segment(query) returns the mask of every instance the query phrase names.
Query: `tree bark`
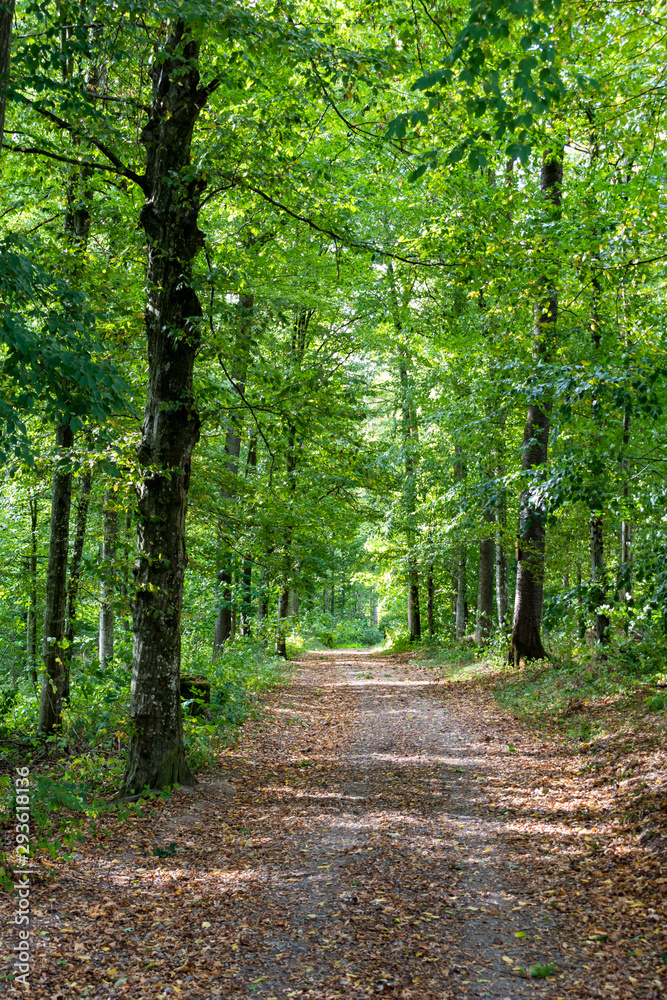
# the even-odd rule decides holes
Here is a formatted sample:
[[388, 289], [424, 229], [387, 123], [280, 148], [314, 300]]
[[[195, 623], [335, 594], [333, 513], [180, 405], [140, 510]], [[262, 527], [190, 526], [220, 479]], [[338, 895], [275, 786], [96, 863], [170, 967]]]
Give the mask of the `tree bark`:
[[29, 502], [30, 516], [30, 554], [28, 562], [29, 584], [29, 604], [27, 618], [27, 651], [28, 665], [32, 681], [35, 686], [38, 678], [37, 669], [37, 542], [38, 508], [36, 497], [31, 497]]
[[15, 4], [15, 0], [0, 0], [0, 154], [2, 149], [6, 114], [6, 94], [10, 71], [12, 32]]
[[150, 72], [152, 91], [149, 119], [140, 137], [146, 150], [145, 202], [139, 218], [148, 238], [146, 328], [148, 347], [149, 383], [139, 456], [144, 475], [138, 489], [138, 542], [133, 609], [134, 647], [130, 712], [133, 730], [124, 779], [125, 794], [194, 780], [184, 756], [180, 696], [181, 624], [184, 578], [187, 563], [185, 529], [192, 452], [199, 438], [200, 420], [195, 405], [193, 386], [194, 363], [201, 339], [202, 308], [192, 284], [192, 261], [204, 242], [197, 223], [204, 184], [201, 174], [191, 167], [191, 134], [209, 92], [200, 86], [198, 64], [200, 44], [184, 21], [170, 21], [164, 45], [155, 53]]
[[89, 507], [92, 478], [92, 474], [89, 468], [82, 477], [77, 508], [77, 515], [74, 539], [70, 564], [67, 597], [66, 629], [65, 634], [66, 642], [64, 662], [64, 673], [63, 698], [69, 701], [70, 693], [70, 676], [73, 648], [76, 632], [76, 621], [78, 605], [78, 596]]
[[[493, 623], [494, 565], [494, 551], [495, 547], [492, 535], [480, 541], [479, 554], [478, 595], [477, 606], [477, 618], [475, 640], [478, 646], [484, 646], [491, 635]], [[485, 513], [485, 519], [490, 522], [494, 519], [494, 512], [488, 509]]]
[[56, 467], [53, 478], [49, 549], [47, 571], [43, 644], [42, 655], [44, 670], [42, 681], [38, 729], [43, 733], [52, 732], [61, 722], [64, 675], [64, 641], [67, 586], [67, 568], [69, 533], [69, 522], [72, 490], [71, 451], [73, 443], [73, 434], [68, 424], [62, 423], [56, 429]]
[[103, 519], [102, 562], [101, 568], [102, 576], [100, 587], [99, 642], [99, 659], [102, 667], [112, 661], [114, 656], [114, 634], [115, 616], [114, 609], [115, 579], [115, 564], [118, 529], [118, 513], [114, 505], [115, 493], [106, 489], [104, 496]]
[[[546, 512], [540, 493], [531, 486], [526, 486], [521, 493], [517, 553], [517, 580], [511, 644], [509, 659], [516, 664], [523, 660], [541, 659], [546, 657], [540, 634], [543, 597]], [[523, 439], [522, 471], [526, 474], [545, 465], [547, 460], [551, 405], [549, 399], [529, 403]], [[550, 355], [558, 318], [558, 295], [554, 277], [542, 279], [543, 292], [538, 299], [535, 309], [534, 354], [537, 359], [545, 359]], [[562, 166], [562, 152], [545, 154], [541, 174], [541, 193], [555, 212], [561, 204]]]

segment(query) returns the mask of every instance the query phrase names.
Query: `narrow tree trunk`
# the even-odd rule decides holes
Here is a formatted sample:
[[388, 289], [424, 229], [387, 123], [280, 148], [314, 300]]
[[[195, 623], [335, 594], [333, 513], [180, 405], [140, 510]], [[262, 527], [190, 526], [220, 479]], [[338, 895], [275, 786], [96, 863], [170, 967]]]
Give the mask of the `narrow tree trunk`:
[[99, 638], [99, 663], [104, 666], [112, 661], [114, 656], [114, 633], [115, 617], [114, 608], [115, 584], [115, 567], [118, 524], [118, 514], [115, 508], [113, 491], [106, 490], [104, 496], [103, 520], [102, 563], [101, 569], [102, 575], [100, 590]]
[[434, 585], [433, 566], [431, 563], [428, 568], [427, 583], [427, 615], [428, 635], [430, 641], [434, 638]]
[[462, 637], [465, 635], [467, 622], [467, 588], [466, 565], [466, 551], [465, 546], [461, 546], [459, 554], [457, 572], [457, 589], [455, 619], [456, 632], [457, 636]]
[[323, 609], [325, 613], [329, 611], [329, 590], [325, 587], [323, 591]]
[[421, 624], [418, 571], [413, 563], [409, 572], [409, 619], [410, 641], [417, 642], [421, 640]]
[[0, 0], [0, 153], [2, 148], [6, 113], [6, 91], [10, 72], [11, 50], [12, 32], [15, 4], [15, 0]]
[[61, 723], [64, 670], [64, 651], [65, 619], [67, 588], [67, 567], [72, 484], [71, 457], [70, 453], [73, 442], [73, 434], [68, 424], [60, 424], [56, 431], [57, 464], [53, 479], [49, 550], [47, 570], [43, 645], [42, 655], [44, 668], [41, 691], [39, 718], [39, 731], [49, 733]]
[[[494, 566], [494, 538], [490, 536], [480, 541], [479, 554], [478, 593], [477, 606], [477, 618], [475, 640], [478, 646], [484, 646], [491, 636], [493, 621]], [[487, 520], [491, 521], [494, 515], [492, 511], [486, 511], [485, 515]]]
[[378, 612], [377, 599], [376, 595], [372, 592], [370, 600], [370, 616], [372, 624], [376, 627], [378, 626]]
[[286, 659], [286, 631], [289, 608], [289, 588], [285, 587], [279, 595], [278, 606], [278, 616], [276, 642], [275, 651], [279, 655]]
[[601, 515], [594, 515], [590, 520], [591, 581], [592, 585], [592, 595], [594, 607], [594, 636], [596, 645], [600, 646], [608, 643], [610, 622], [609, 616], [599, 610], [599, 606], [604, 603], [606, 590], [604, 555], [604, 544], [603, 523]]
[[76, 623], [79, 588], [90, 498], [92, 475], [89, 468], [82, 477], [77, 508], [77, 515], [74, 539], [70, 563], [67, 599], [66, 629], [65, 634], [66, 641], [64, 661], [64, 673], [63, 698], [69, 701], [70, 693], [70, 675], [76, 629]]
[[149, 383], [139, 456], [144, 472], [138, 491], [138, 543], [135, 598], [133, 604], [134, 648], [130, 710], [132, 736], [124, 779], [125, 793], [194, 781], [183, 751], [180, 687], [181, 632], [180, 627], [186, 565], [185, 526], [192, 452], [199, 437], [200, 424], [193, 393], [193, 368], [201, 337], [202, 309], [192, 284], [192, 262], [204, 240], [198, 225], [200, 200], [205, 184], [199, 171], [191, 167], [191, 133], [209, 93], [201, 87], [198, 69], [199, 44], [182, 20], [170, 22], [164, 46], [156, 52], [151, 66], [152, 96], [148, 122], [141, 135], [146, 151], [145, 202], [139, 218], [148, 238], [146, 329], [148, 345]]
[[290, 589], [289, 608], [289, 616], [292, 617], [297, 618], [299, 614], [299, 595], [298, 590], [296, 588]]
[[[252, 337], [252, 321], [254, 305], [254, 296], [247, 294], [239, 297], [238, 323], [230, 369], [225, 368], [234, 392], [239, 396], [239, 406], [245, 390]], [[219, 605], [214, 630], [214, 657], [218, 655], [224, 644], [232, 635], [234, 611], [233, 602], [233, 560], [232, 549], [226, 545], [221, 552], [222, 566], [218, 575], [219, 593]], [[241, 410], [232, 413], [225, 441], [225, 474], [228, 482], [221, 491], [223, 501], [229, 502], [238, 494], [234, 481], [238, 474], [243, 420]], [[226, 522], [222, 529], [228, 533], [232, 531], [232, 525]]]
[[[546, 512], [540, 492], [530, 485], [521, 492], [518, 539], [516, 593], [509, 660], [517, 664], [522, 660], [546, 658], [540, 634], [543, 597]], [[551, 404], [548, 399], [531, 402], [528, 409], [523, 439], [522, 470], [526, 473], [546, 465], [547, 457]], [[557, 324], [558, 296], [554, 278], [550, 276], [542, 281], [545, 292], [538, 300], [535, 311], [534, 355], [545, 360], [551, 352]], [[541, 189], [543, 194], [555, 211], [561, 205], [562, 155], [545, 154], [541, 174]]]

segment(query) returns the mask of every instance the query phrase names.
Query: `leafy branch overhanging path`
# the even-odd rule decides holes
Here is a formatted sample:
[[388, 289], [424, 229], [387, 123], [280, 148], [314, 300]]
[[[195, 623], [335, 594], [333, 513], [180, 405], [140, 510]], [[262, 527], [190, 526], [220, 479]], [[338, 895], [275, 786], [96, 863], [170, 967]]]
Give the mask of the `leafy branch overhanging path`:
[[332, 997], [479, 998], [510, 1000], [539, 997], [662, 997], [667, 975], [659, 941], [664, 925], [664, 855], [646, 850], [624, 830], [612, 789], [603, 789], [564, 744], [535, 735], [501, 713], [477, 688], [446, 685], [411, 657], [345, 650], [310, 654], [300, 663], [292, 684], [267, 697], [262, 715], [248, 726], [237, 748], [222, 756], [220, 770], [120, 828], [109, 826], [109, 838], [85, 842], [74, 864], [56, 866], [33, 894], [36, 948], [31, 992], [34, 997], [264, 997]]

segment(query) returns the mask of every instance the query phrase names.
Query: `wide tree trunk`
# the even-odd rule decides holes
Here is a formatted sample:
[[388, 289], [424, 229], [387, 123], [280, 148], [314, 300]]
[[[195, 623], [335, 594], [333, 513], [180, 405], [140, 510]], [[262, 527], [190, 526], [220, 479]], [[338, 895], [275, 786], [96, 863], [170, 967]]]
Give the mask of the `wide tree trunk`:
[[[494, 568], [494, 552], [495, 546], [493, 537], [490, 536], [480, 541], [479, 554], [477, 617], [475, 639], [477, 645], [481, 646], [485, 645], [491, 635], [493, 622]], [[492, 520], [493, 512], [489, 510], [486, 514], [486, 520]]]
[[31, 497], [29, 502], [30, 516], [30, 534], [31, 542], [30, 555], [28, 561], [29, 589], [29, 603], [27, 617], [27, 626], [26, 645], [28, 665], [32, 681], [35, 686], [38, 678], [37, 667], [37, 542], [38, 506], [36, 497]]
[[[546, 510], [540, 491], [529, 485], [521, 492], [517, 553], [517, 579], [511, 644], [509, 659], [516, 664], [523, 660], [541, 659], [546, 657], [540, 634], [543, 596]], [[548, 398], [534, 401], [529, 404], [523, 438], [522, 471], [527, 473], [545, 466], [547, 459], [551, 404]], [[536, 358], [547, 359], [552, 351], [558, 316], [558, 296], [554, 276], [550, 275], [541, 282], [541, 292], [535, 307], [534, 354]], [[559, 207], [561, 202], [562, 168], [562, 152], [545, 154], [541, 172], [541, 192], [555, 212]]]
[[12, 33], [15, 4], [15, 0], [0, 0], [0, 152], [3, 144], [6, 110], [6, 93], [10, 70]]
[[201, 87], [198, 69], [199, 43], [183, 20], [169, 23], [164, 45], [155, 52], [150, 71], [152, 95], [148, 122], [141, 135], [146, 151], [145, 202], [139, 218], [148, 238], [146, 328], [148, 347], [149, 383], [139, 456], [144, 472], [138, 491], [138, 542], [133, 609], [133, 660], [130, 711], [132, 735], [124, 779], [125, 793], [194, 781], [183, 751], [180, 691], [181, 617], [186, 564], [185, 526], [192, 453], [201, 429], [193, 392], [193, 368], [201, 337], [202, 308], [192, 284], [192, 261], [204, 242], [198, 223], [200, 200], [205, 184], [200, 173], [191, 166], [192, 131], [209, 92]]
[[114, 608], [116, 551], [118, 531], [118, 513], [114, 505], [114, 492], [106, 490], [104, 495], [103, 518], [102, 563], [101, 567], [102, 577], [100, 589], [99, 640], [98, 653], [101, 666], [113, 661], [114, 651], [114, 633], [115, 617]]
[[69, 527], [72, 487], [71, 454], [73, 435], [68, 423], [62, 423], [56, 429], [56, 467], [53, 478], [49, 549], [47, 570], [44, 627], [42, 656], [44, 667], [42, 682], [38, 725], [40, 732], [49, 733], [61, 723], [64, 674], [64, 647]]
[[592, 598], [594, 609], [594, 636], [596, 645], [600, 646], [609, 643], [610, 617], [600, 610], [600, 605], [604, 604], [606, 596], [606, 585], [604, 555], [604, 544], [603, 521], [601, 515], [593, 515], [590, 520], [590, 541]]
[[69, 701], [70, 693], [70, 674], [74, 642], [76, 634], [76, 621], [78, 605], [78, 596], [89, 507], [92, 478], [92, 474], [89, 468], [82, 477], [77, 508], [77, 514], [74, 538], [70, 562], [67, 601], [66, 627], [65, 636], [66, 640], [64, 664], [64, 673], [63, 698]]

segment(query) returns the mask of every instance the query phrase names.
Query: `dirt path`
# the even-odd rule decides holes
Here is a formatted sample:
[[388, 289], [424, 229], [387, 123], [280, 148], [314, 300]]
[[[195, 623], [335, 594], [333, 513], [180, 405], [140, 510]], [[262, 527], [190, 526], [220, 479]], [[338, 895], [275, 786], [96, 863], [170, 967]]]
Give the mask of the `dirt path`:
[[[591, 801], [574, 779], [576, 766], [564, 751], [521, 730], [479, 694], [456, 694], [407, 657], [333, 650], [303, 660], [292, 684], [267, 698], [266, 711], [241, 738], [240, 749], [223, 757], [220, 774], [184, 791], [150, 817], [128, 823], [100, 853], [89, 846], [58, 884], [36, 891], [33, 995], [54, 997], [179, 997], [202, 1000], [220, 996], [273, 998], [390, 995], [398, 997], [515, 1000], [532, 997], [657, 997], [663, 995], [658, 934], [665, 926], [658, 913], [636, 896], [610, 925], [607, 902], [635, 877], [633, 852], [604, 816], [609, 803], [603, 796]], [[152, 854], [157, 845], [166, 852], [177, 852], [161, 861]]]

